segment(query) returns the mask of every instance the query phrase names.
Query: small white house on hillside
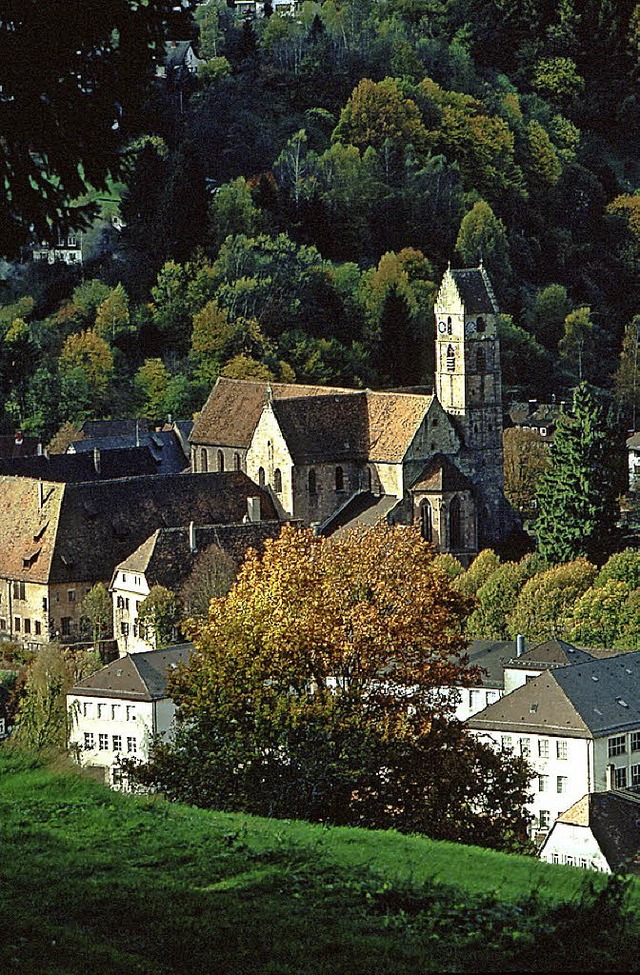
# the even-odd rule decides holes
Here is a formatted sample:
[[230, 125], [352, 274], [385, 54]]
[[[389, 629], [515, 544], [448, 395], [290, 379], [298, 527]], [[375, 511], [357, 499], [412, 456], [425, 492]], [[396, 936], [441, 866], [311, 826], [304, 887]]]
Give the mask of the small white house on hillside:
[[601, 793], [592, 793], [583, 797], [558, 817], [540, 850], [539, 857], [549, 863], [563, 864], [610, 873], [625, 871], [637, 873], [640, 866], [640, 795], [626, 791], [612, 791]]
[[69, 717], [69, 750], [76, 755], [80, 765], [93, 771], [100, 780], [115, 787], [126, 787], [120, 767], [121, 758], [148, 760], [150, 742], [155, 736], [170, 734], [176, 709], [174, 703], [167, 695], [167, 680], [170, 673], [180, 664], [188, 661], [192, 649], [190, 643], [150, 652], [124, 656], [76, 684], [67, 695], [67, 706]]

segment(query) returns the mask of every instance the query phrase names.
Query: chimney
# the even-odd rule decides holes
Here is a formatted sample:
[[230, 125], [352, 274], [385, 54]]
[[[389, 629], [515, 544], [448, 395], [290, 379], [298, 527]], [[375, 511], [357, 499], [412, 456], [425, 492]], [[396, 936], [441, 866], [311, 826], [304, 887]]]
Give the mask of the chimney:
[[16, 446], [22, 446], [23, 442], [23, 434], [21, 430], [17, 430], [15, 434], [15, 441], [14, 441]]
[[189, 522], [189, 547], [190, 553], [194, 554], [197, 550], [196, 539], [196, 532], [195, 525], [193, 521]]
[[37, 445], [37, 456], [42, 456], [43, 454], [43, 447], [41, 442], [40, 441]]
[[525, 638], [523, 634], [518, 634], [516, 640], [516, 656], [519, 657], [524, 653], [525, 649]]
[[167, 423], [172, 426], [173, 420], [172, 414], [168, 414], [167, 417]]
[[537, 399], [529, 399], [528, 403], [529, 413], [530, 415], [534, 413], [537, 409], [538, 404]]
[[256, 523], [261, 521], [261, 505], [259, 497], [247, 497], [247, 511], [248, 521], [251, 523]]
[[44, 484], [40, 479], [38, 482], [38, 507], [40, 511], [43, 509], [44, 503]]
[[93, 453], [93, 457], [94, 467], [97, 474], [100, 474], [101, 469], [100, 452], [99, 448], [94, 448]]

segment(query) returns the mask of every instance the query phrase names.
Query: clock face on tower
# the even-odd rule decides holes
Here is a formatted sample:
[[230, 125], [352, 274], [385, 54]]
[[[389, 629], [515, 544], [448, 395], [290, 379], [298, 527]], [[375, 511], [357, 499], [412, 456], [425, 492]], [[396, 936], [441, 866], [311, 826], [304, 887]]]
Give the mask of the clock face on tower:
[[465, 327], [465, 331], [467, 335], [471, 335], [475, 333], [476, 329], [476, 325], [474, 321], [468, 321]]
[[446, 323], [444, 321], [440, 321], [438, 324], [438, 332], [442, 334], [446, 333], [447, 327]]

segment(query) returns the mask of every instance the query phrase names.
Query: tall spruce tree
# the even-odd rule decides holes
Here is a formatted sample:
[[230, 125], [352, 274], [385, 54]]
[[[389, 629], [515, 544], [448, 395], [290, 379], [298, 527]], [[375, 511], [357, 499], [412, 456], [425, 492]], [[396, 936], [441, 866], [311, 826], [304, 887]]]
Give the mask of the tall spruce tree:
[[582, 382], [574, 391], [573, 410], [559, 421], [551, 451], [549, 468], [540, 479], [537, 495], [539, 514], [535, 524], [540, 553], [552, 563], [568, 562], [582, 555], [596, 563], [603, 563], [615, 545], [617, 515], [614, 437], [609, 429], [605, 413], [587, 384]]

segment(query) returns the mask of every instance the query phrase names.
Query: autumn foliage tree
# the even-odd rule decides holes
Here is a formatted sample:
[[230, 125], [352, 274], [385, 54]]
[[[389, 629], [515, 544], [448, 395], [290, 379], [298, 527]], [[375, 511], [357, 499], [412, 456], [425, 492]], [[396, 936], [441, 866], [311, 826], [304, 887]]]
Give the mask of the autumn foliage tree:
[[434, 565], [434, 552], [412, 528], [382, 526], [331, 540], [288, 526], [277, 540], [267, 541], [263, 556], [249, 555], [228, 595], [212, 601], [207, 622], [192, 623], [190, 635], [196, 647], [190, 662], [173, 676], [171, 691], [180, 711], [175, 742], [157, 742], [150, 765], [141, 773], [144, 783], [161, 787], [166, 795], [206, 806], [375, 827], [423, 831], [436, 836], [501, 846], [507, 834], [522, 831], [521, 807], [527, 784], [526, 772], [514, 759], [497, 756], [451, 720], [453, 702], [438, 689], [474, 680], [466, 659], [461, 623], [469, 602]]

